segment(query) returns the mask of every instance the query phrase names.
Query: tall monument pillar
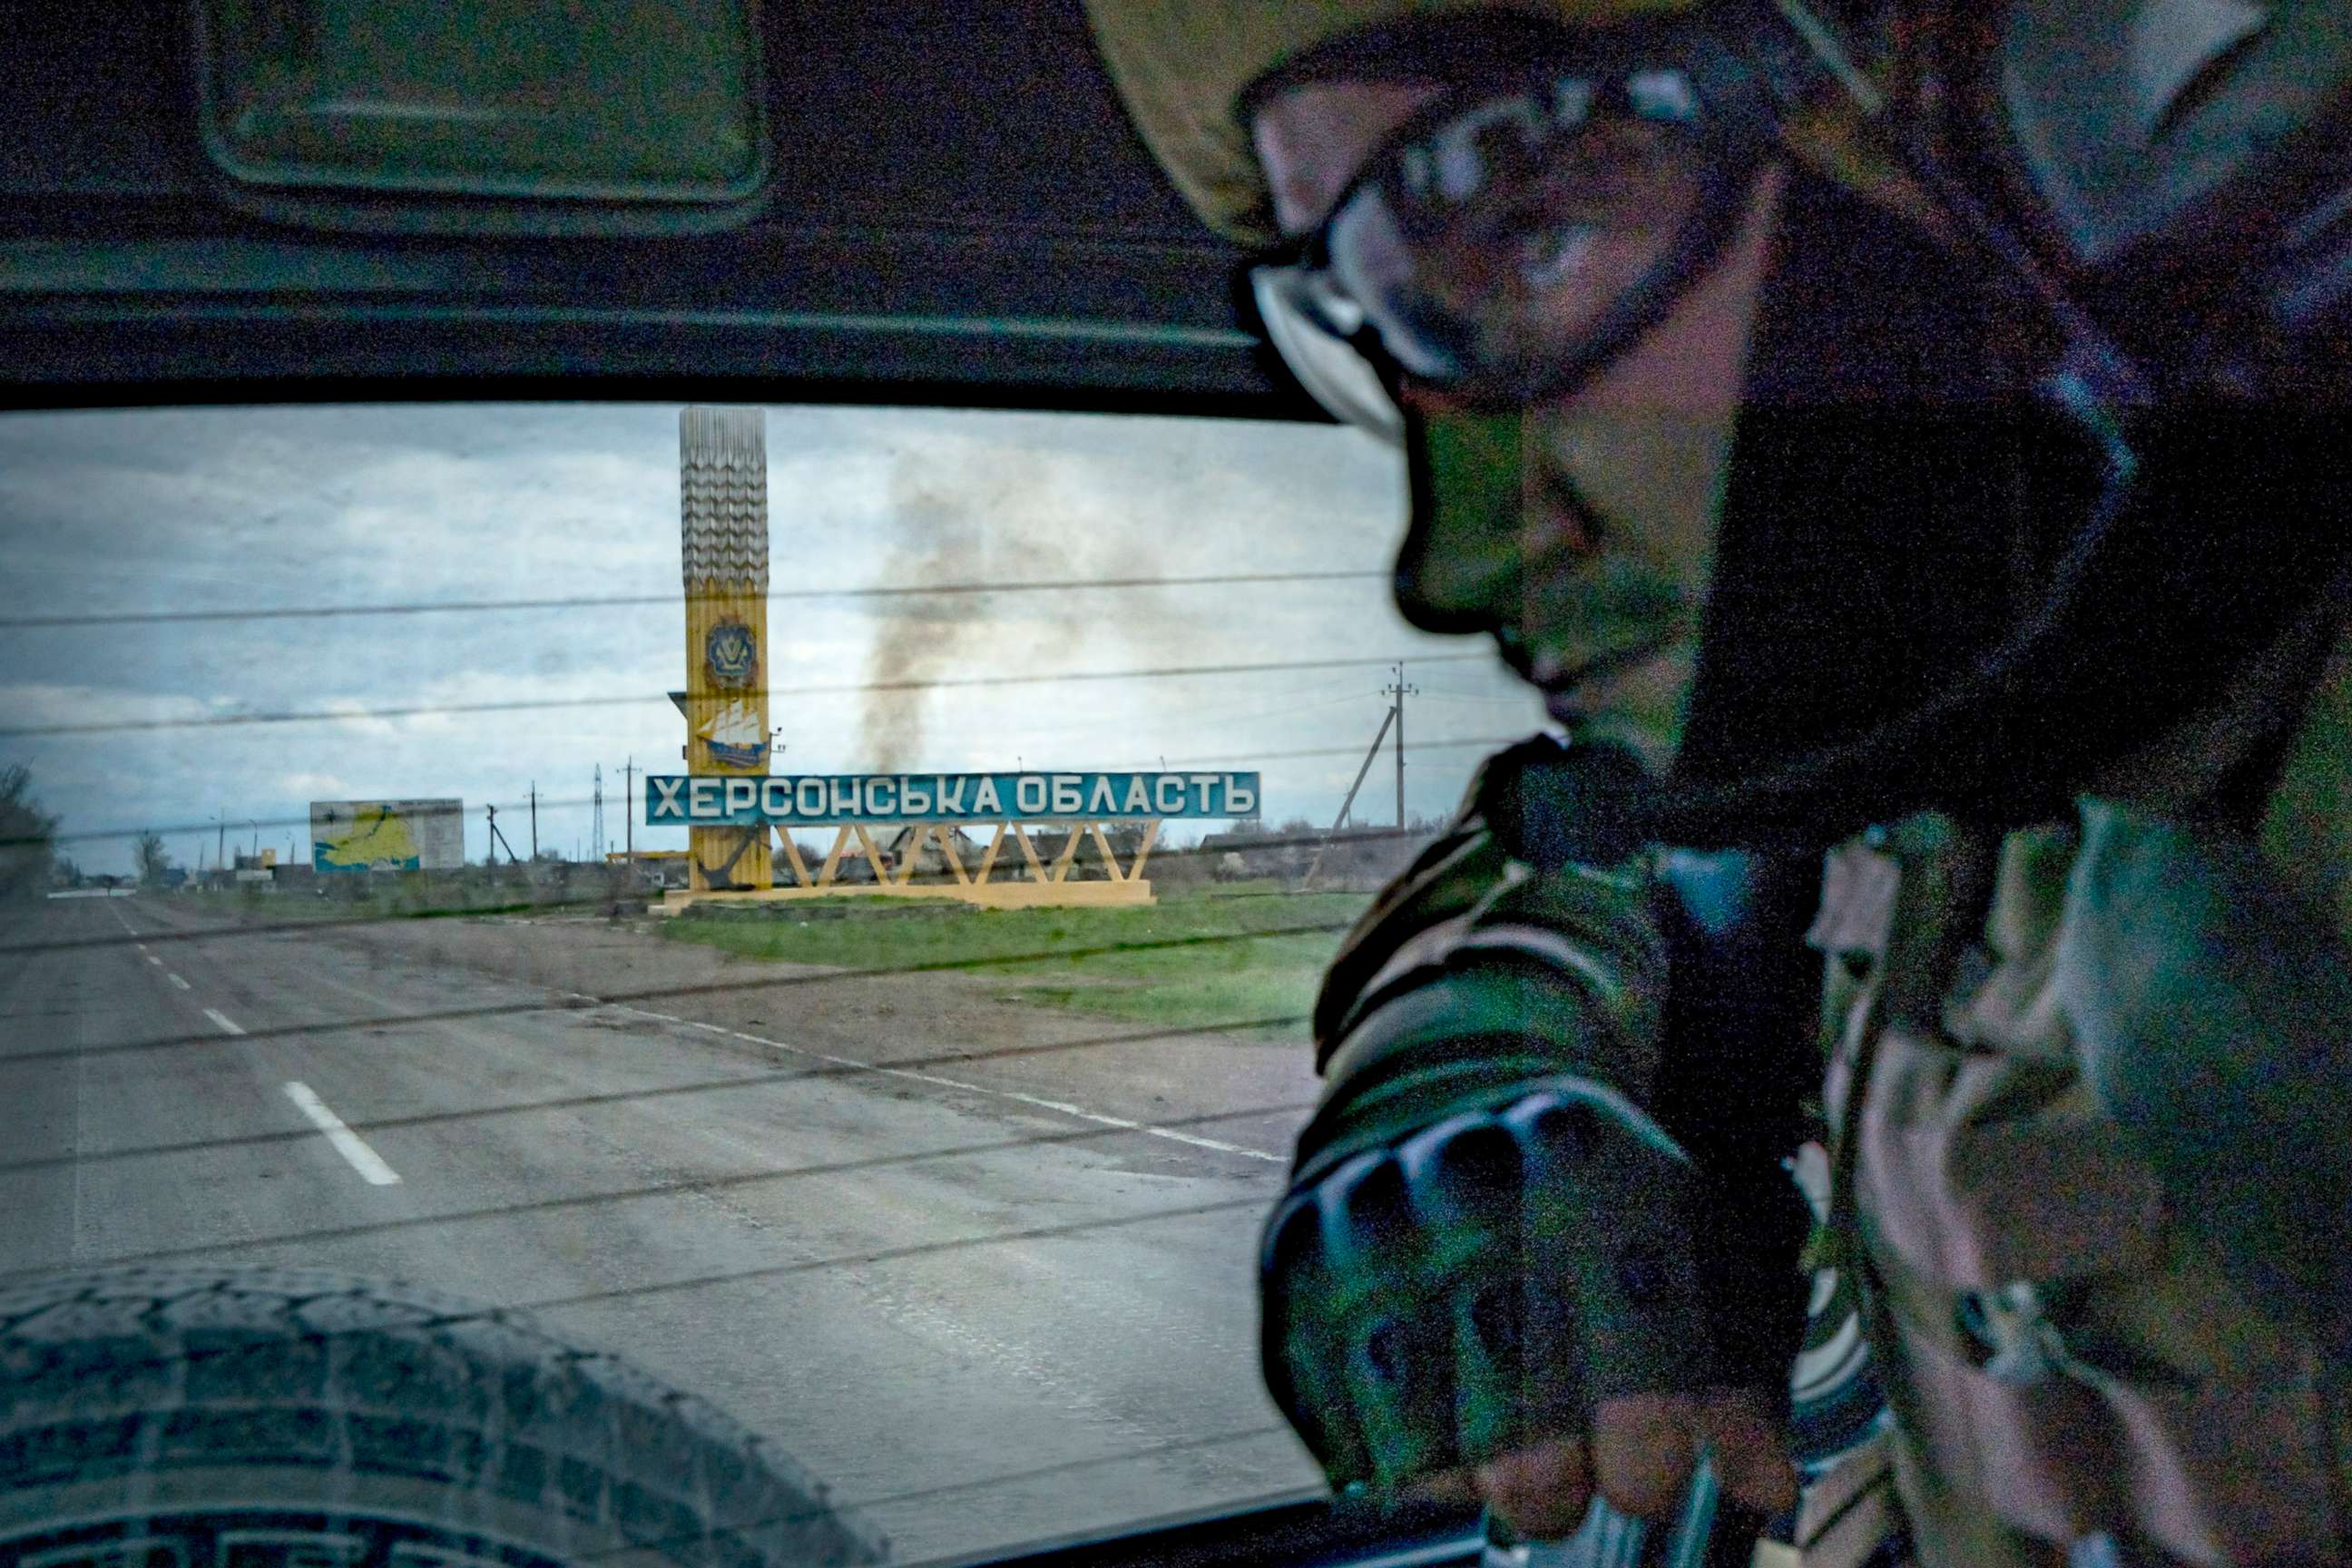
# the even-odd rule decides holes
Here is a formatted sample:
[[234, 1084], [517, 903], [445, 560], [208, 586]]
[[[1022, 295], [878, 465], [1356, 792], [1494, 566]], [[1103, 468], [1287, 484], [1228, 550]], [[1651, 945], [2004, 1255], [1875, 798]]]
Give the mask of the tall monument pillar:
[[[686, 618], [688, 772], [696, 775], [766, 775], [769, 771], [767, 593], [770, 577], [763, 409], [688, 406], [680, 411], [682, 553]], [[696, 890], [768, 889], [772, 885], [768, 829], [763, 826], [690, 828], [690, 889]]]

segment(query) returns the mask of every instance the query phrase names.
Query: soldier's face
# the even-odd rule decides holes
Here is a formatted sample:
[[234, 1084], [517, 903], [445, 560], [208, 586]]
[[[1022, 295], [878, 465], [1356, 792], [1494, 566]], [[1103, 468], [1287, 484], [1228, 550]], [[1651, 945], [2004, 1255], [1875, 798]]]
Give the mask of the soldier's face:
[[[1756, 179], [1742, 224], [1717, 264], [1678, 300], [1661, 321], [1571, 395], [1505, 416], [1474, 413], [1407, 382], [1406, 395], [1423, 416], [1420, 454], [1431, 479], [1395, 573], [1396, 599], [1407, 618], [1429, 629], [1491, 634], [1507, 663], [1542, 692], [1553, 718], [1574, 731], [1625, 741], [1662, 768], [1673, 760], [1696, 666], [1699, 624], [1715, 568], [1717, 515], [1745, 359], [1784, 172], [1770, 165]], [[1433, 89], [1386, 83], [1321, 83], [1295, 89], [1267, 101], [1252, 126], [1283, 227], [1295, 234], [1312, 232], [1388, 137], [1435, 95]], [[1602, 302], [1554, 285], [1559, 310], [1592, 315]], [[1599, 247], [1589, 259], [1595, 290], [1611, 286], [1612, 259]]]

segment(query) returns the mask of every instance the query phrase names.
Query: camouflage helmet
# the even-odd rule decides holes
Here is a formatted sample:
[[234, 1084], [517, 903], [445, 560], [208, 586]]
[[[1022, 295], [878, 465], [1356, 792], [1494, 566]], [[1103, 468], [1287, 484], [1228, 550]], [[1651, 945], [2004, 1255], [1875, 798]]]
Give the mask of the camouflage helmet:
[[[1265, 245], [1278, 238], [1268, 184], [1258, 164], [1243, 106], [1247, 89], [1268, 72], [1334, 40], [1367, 28], [1460, 14], [1502, 12], [1574, 26], [1597, 26], [1693, 14], [1696, 0], [1086, 0], [1097, 40], [1128, 110], [1153, 153], [1193, 209], [1213, 230], [1246, 245]], [[1922, 206], [1891, 163], [1869, 149], [1843, 117], [1826, 110], [1807, 115], [1789, 131], [1792, 152], [1863, 193], [1916, 212]]]
[[1689, 11], [1694, 0], [1553, 0], [1497, 5], [1495, 0], [1086, 0], [1097, 39], [1130, 114], [1150, 147], [1194, 210], [1215, 230], [1245, 243], [1265, 243], [1276, 237], [1270, 195], [1240, 109], [1245, 90], [1265, 73], [1330, 40], [1381, 24], [1459, 13], [1512, 11], [1573, 23], [1597, 23]]

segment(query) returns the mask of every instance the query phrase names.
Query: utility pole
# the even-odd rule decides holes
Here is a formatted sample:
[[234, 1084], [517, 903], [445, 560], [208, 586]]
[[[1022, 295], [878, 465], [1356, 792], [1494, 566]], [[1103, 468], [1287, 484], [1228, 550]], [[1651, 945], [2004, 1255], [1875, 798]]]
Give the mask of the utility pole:
[[634, 759], [632, 754], [625, 763], [625, 852], [626, 868], [634, 874]]
[[1335, 835], [1345, 827], [1354, 801], [1377, 755], [1381, 746], [1397, 716], [1395, 706], [1391, 706], [1384, 714], [1382, 722], [1372, 740], [1359, 772], [1344, 799], [1331, 829]]
[[1400, 832], [1406, 827], [1404, 734], [1404, 697], [1418, 694], [1417, 687], [1408, 686], [1404, 680], [1403, 666], [1401, 661], [1393, 667], [1395, 678], [1393, 683], [1383, 691], [1393, 699], [1391, 710], [1395, 739], [1396, 825]]
[[503, 847], [508, 854], [510, 867], [518, 863], [512, 847], [505, 838], [496, 821], [498, 808], [493, 804], [485, 807], [488, 821], [489, 844], [485, 864], [494, 867], [496, 855], [499, 847]]
[[536, 864], [539, 853], [537, 835], [536, 792], [535, 780], [530, 784], [530, 813], [531, 859]]
[[225, 806], [216, 818], [216, 849], [215, 862], [215, 868], [225, 868], [226, 864], [225, 850], [225, 829], [226, 826]]
[[1401, 698], [1396, 698], [1392, 688], [1384, 689], [1383, 694], [1392, 696], [1391, 704], [1384, 712], [1382, 721], [1365, 753], [1362, 763], [1342, 802], [1329, 832], [1319, 845], [1298, 885], [1302, 890], [1310, 887], [1331, 844], [1331, 839], [1346, 827], [1352, 806], [1391, 728], [1399, 722], [1401, 712]]
[[593, 768], [592, 799], [592, 826], [590, 842], [596, 846], [600, 860], [605, 851], [605, 842], [601, 764], [595, 764]]

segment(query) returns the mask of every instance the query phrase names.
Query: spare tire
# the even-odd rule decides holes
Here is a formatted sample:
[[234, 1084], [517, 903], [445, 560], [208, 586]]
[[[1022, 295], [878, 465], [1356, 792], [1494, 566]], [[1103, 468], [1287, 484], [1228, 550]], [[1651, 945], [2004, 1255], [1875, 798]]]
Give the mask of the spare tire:
[[569, 1347], [514, 1311], [488, 1309], [428, 1289], [309, 1270], [141, 1268], [34, 1279], [0, 1286], [0, 1562], [53, 1568], [270, 1568], [295, 1563], [327, 1568], [777, 1568], [883, 1562], [884, 1540], [829, 1502], [823, 1486], [707, 1403], [671, 1389], [610, 1355]]

